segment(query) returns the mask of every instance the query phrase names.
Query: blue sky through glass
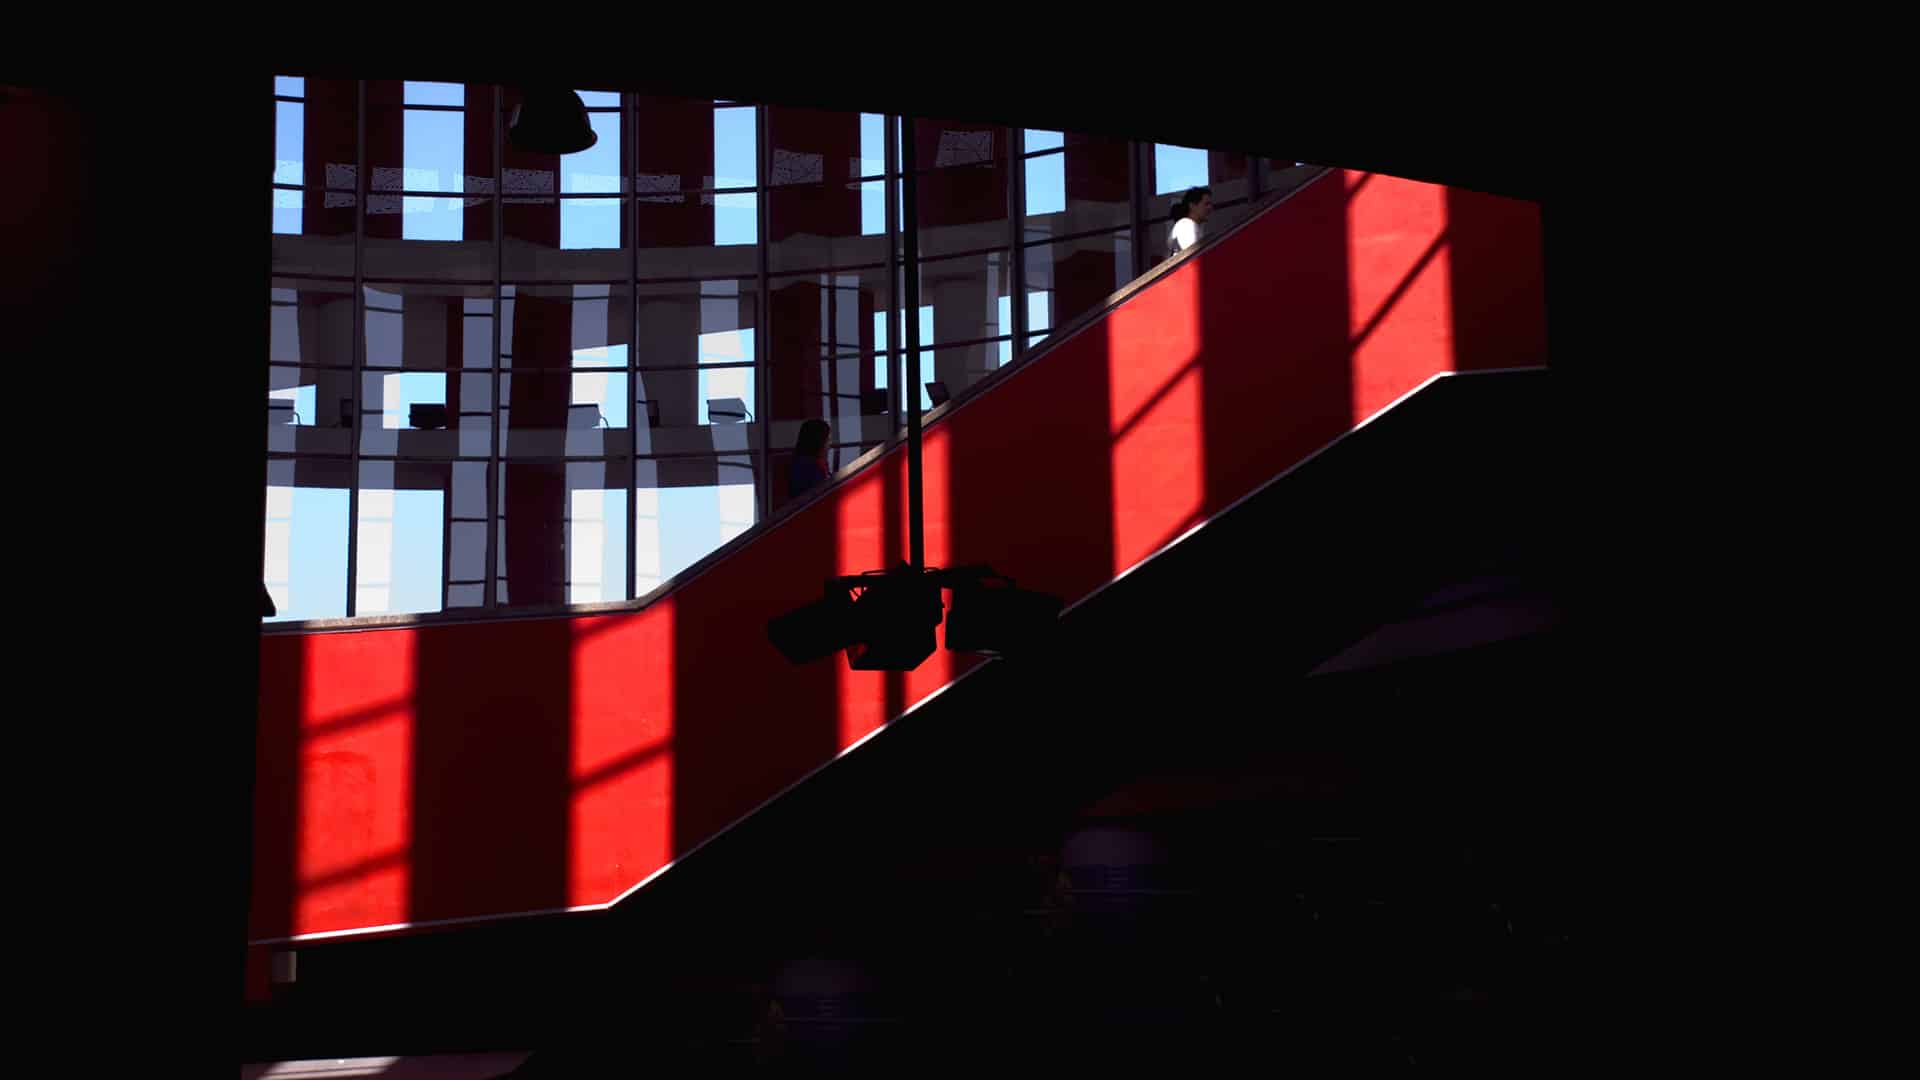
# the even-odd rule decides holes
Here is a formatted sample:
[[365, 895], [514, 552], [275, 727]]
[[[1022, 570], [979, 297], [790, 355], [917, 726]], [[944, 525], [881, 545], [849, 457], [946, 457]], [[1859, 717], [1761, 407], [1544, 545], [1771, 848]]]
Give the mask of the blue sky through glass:
[[1064, 154], [1050, 154], [1042, 157], [1028, 159], [1025, 164], [1026, 198], [1026, 213], [1031, 216], [1063, 212], [1066, 207], [1064, 188]]
[[436, 490], [366, 488], [361, 491], [356, 613], [361, 614], [430, 612], [440, 610], [443, 558], [444, 493]]
[[346, 563], [349, 493], [347, 489], [297, 486], [270, 486], [267, 491], [268, 515], [264, 579], [275, 596], [278, 621], [339, 617], [346, 615]]
[[1024, 136], [1025, 152], [1030, 153], [1061, 148], [1065, 145], [1063, 132], [1035, 129], [1025, 129]]
[[[752, 524], [756, 505], [748, 470], [734, 469], [741, 483], [647, 489], [631, 506], [625, 489], [575, 488], [569, 497], [570, 601], [622, 600], [628, 592], [625, 552], [628, 528], [652, 530], [635, 539], [646, 552], [638, 588], [683, 570]], [[446, 568], [444, 491], [366, 487], [361, 491], [361, 613], [439, 611]], [[349, 498], [345, 489], [270, 487], [266, 578], [287, 620], [345, 615]], [[455, 195], [404, 197], [403, 236], [410, 240], [460, 240], [465, 183], [465, 114], [408, 107], [403, 112], [403, 187]], [[595, 148], [560, 160], [559, 190], [568, 194], [611, 197], [561, 200], [562, 247], [618, 248], [623, 143], [618, 112], [589, 114], [599, 138]], [[575, 350], [571, 401], [596, 406], [610, 429], [632, 424], [634, 396], [645, 394], [627, 376], [628, 348], [622, 344]], [[751, 328], [701, 333], [698, 423], [709, 424], [708, 401], [726, 396], [755, 401], [754, 332]], [[727, 106], [714, 109], [713, 187], [756, 187], [759, 162], [754, 108]], [[446, 372], [378, 372], [363, 422], [389, 428], [408, 428], [411, 405], [448, 401]], [[277, 102], [274, 182], [303, 184], [304, 104]], [[1026, 213], [1037, 215], [1065, 211], [1064, 155], [1055, 152], [1025, 162]], [[756, 191], [711, 195], [716, 245], [758, 243]], [[1206, 151], [1156, 145], [1154, 188], [1159, 195], [1207, 182]], [[862, 113], [858, 159], [850, 164], [861, 177], [881, 174], [885, 163], [885, 118]], [[399, 316], [372, 308], [367, 313], [369, 358], [398, 361]], [[861, 229], [866, 236], [885, 233], [885, 181], [861, 181]], [[465, 102], [464, 86], [408, 82], [405, 105], [459, 107]], [[293, 403], [296, 424], [316, 423], [316, 387], [306, 384], [271, 392], [272, 397]], [[302, 191], [274, 192], [274, 231], [299, 232]], [[1028, 323], [1037, 341], [1051, 328], [1051, 293], [1028, 292]], [[875, 312], [876, 384], [887, 387], [887, 316]], [[1028, 130], [1023, 137], [1026, 152], [1058, 150], [1065, 145], [1060, 132]], [[716, 297], [716, 326], [735, 326], [737, 299]], [[918, 314], [922, 342], [933, 342], [934, 306], [923, 305]], [[619, 94], [581, 92], [589, 107], [619, 105]], [[304, 80], [279, 76], [276, 93], [301, 95]], [[998, 299], [1000, 329], [1011, 329], [1011, 298]], [[923, 383], [932, 378], [935, 349], [922, 346]], [[1012, 342], [1000, 343], [1000, 363], [1012, 359]], [[383, 306], [397, 307], [394, 296], [368, 297]], [[919, 390], [922, 408], [933, 407], [924, 385]]]
[[755, 110], [750, 107], [729, 107], [714, 109], [714, 174], [712, 188], [757, 187], [757, 140]]
[[[407, 191], [465, 192], [464, 176], [464, 112], [403, 108], [403, 165], [400, 185]], [[464, 219], [462, 199], [409, 196], [402, 198], [402, 239], [417, 241], [458, 241], [463, 239]], [[405, 106], [464, 106], [464, 85], [443, 83], [409, 82], [404, 84], [403, 99]]]
[[860, 118], [861, 130], [861, 157], [859, 167], [859, 176], [883, 176], [885, 171], [885, 136], [884, 117], [880, 114], [863, 113]]
[[[275, 164], [272, 183], [303, 185], [304, 135], [304, 104], [299, 102], [275, 101]], [[300, 234], [302, 227], [303, 191], [274, 190], [272, 196], [272, 232], [279, 234]], [[276, 80], [276, 92], [287, 93], [303, 89], [304, 80], [291, 80], [280, 76]], [[287, 86], [289, 82], [300, 84], [294, 87]]]
[[1209, 185], [1208, 155], [1206, 150], [1162, 144], [1155, 144], [1155, 194], [1168, 194], [1180, 192], [1192, 187]]
[[[921, 403], [923, 411], [932, 408], [932, 402], [924, 384], [933, 379], [935, 356], [933, 350], [925, 345], [933, 341], [934, 309], [933, 305], [922, 305], [919, 310], [919, 340], [924, 344], [920, 351], [922, 372]], [[874, 312], [874, 338], [879, 355], [874, 356], [876, 387], [883, 390], [889, 386], [888, 358], [886, 351], [889, 347], [886, 312]], [[900, 367], [904, 374], [904, 358]]]

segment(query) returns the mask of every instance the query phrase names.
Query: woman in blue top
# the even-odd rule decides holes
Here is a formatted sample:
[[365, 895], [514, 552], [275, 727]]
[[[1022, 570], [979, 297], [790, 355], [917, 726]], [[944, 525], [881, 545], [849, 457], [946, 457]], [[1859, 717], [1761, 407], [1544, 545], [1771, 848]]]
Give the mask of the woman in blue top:
[[798, 498], [827, 480], [827, 445], [831, 428], [825, 420], [815, 418], [805, 421], [800, 428], [789, 469], [789, 498]]

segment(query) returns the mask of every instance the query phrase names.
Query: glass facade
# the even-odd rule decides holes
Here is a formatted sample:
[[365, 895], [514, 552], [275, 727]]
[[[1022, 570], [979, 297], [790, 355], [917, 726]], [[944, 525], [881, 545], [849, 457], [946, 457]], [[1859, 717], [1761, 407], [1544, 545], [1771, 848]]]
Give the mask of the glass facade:
[[[935, 383], [956, 396], [1027, 354], [1160, 260], [1172, 196], [1194, 184], [1213, 186], [1215, 232], [1244, 217], [1261, 194], [1298, 186], [1316, 170], [1247, 156], [950, 120], [898, 117], [580, 89], [597, 143], [570, 156], [529, 153], [507, 138], [517, 91], [489, 84], [275, 77], [268, 486], [263, 578], [283, 621], [407, 614], [511, 612], [629, 601], [656, 590], [787, 505], [792, 448], [805, 421], [828, 421], [830, 470], [903, 435], [903, 274], [918, 274], [923, 408]], [[915, 139], [919, 221], [901, 220], [901, 139]], [[918, 229], [920, 265], [903, 266], [902, 230]]]

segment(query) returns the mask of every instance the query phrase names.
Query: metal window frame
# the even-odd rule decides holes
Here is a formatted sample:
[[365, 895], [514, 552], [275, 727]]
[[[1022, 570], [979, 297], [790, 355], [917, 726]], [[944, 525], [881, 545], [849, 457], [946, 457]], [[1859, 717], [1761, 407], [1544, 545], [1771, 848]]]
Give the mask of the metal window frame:
[[[887, 256], [884, 262], [787, 270], [775, 275], [770, 268], [769, 204], [771, 157], [768, 106], [754, 103], [757, 159], [755, 186], [706, 187], [672, 193], [685, 198], [697, 195], [754, 194], [756, 198], [755, 330], [767, 329], [771, 282], [773, 278], [886, 270], [886, 348], [847, 349], [828, 359], [884, 356], [889, 370], [888, 410], [897, 421], [907, 403], [905, 374], [907, 317], [902, 298], [903, 273], [918, 273], [923, 265], [987, 255], [1003, 249], [1013, 261], [1009, 276], [1011, 323], [1002, 333], [960, 341], [919, 343], [923, 351], [1011, 342], [1013, 359], [979, 384], [965, 388], [946, 404], [927, 411], [925, 422], [943, 417], [995, 382], [1010, 368], [1024, 367], [1033, 353], [1048, 350], [1158, 278], [1162, 262], [1148, 251], [1146, 156], [1155, 144], [1128, 139], [1129, 224], [1028, 241], [1025, 235], [1025, 162], [1038, 158], [1067, 154], [1068, 145], [1028, 153], [1021, 141], [1025, 128], [1002, 128], [1009, 149], [1007, 186], [1008, 234], [1006, 245], [907, 260], [905, 229], [916, 224], [902, 220], [904, 117], [883, 112], [884, 173], [853, 178], [850, 183], [881, 182], [885, 203]], [[721, 366], [754, 370], [756, 416], [761, 417], [757, 445], [734, 451], [703, 451], [646, 455], [644, 461], [719, 461], [746, 458], [746, 467], [758, 476], [755, 525], [643, 594], [637, 584], [637, 532], [628, 520], [625, 599], [587, 604], [542, 605], [534, 608], [509, 608], [500, 603], [501, 489], [506, 461], [501, 429], [502, 381], [510, 372], [503, 364], [504, 266], [503, 194], [505, 86], [492, 84], [493, 193], [489, 194], [493, 227], [494, 260], [491, 282], [383, 277], [396, 284], [491, 286], [492, 351], [486, 368], [451, 367], [427, 369], [452, 374], [487, 374], [492, 385], [490, 444], [486, 458], [486, 544], [482, 607], [453, 610], [445, 606], [454, 582], [448, 573], [441, 574], [442, 606], [440, 612], [358, 615], [360, 468], [365, 460], [411, 461], [416, 459], [366, 454], [361, 447], [365, 415], [364, 383], [369, 368], [366, 341], [366, 222], [372, 177], [367, 166], [367, 84], [358, 79], [356, 89], [353, 349], [350, 366], [323, 365], [351, 373], [350, 449], [344, 460], [349, 473], [349, 493], [346, 618], [271, 623], [267, 629], [289, 632], [363, 629], [372, 626], [549, 617], [599, 611], [632, 610], [697, 576], [819, 494], [776, 509], [772, 506], [771, 423], [766, 420], [770, 395], [770, 336], [756, 331], [753, 360]], [[1132, 280], [1103, 304], [1045, 332], [1047, 339], [1034, 349], [1026, 306], [1026, 249], [1088, 237], [1128, 235], [1134, 247]], [[640, 278], [638, 233], [625, 237], [630, 254], [625, 280], [598, 283], [616, 287], [624, 283], [630, 308], [627, 373], [629, 397], [635, 396], [643, 373], [658, 370], [704, 371], [716, 365], [678, 365], [660, 368], [639, 365], [638, 286], [727, 280], [746, 281], [748, 276]], [[637, 411], [630, 420], [626, 450], [591, 456], [543, 456], [512, 459], [517, 462], [557, 465], [621, 463], [628, 469], [628, 514], [638, 503]], [[637, 175], [639, 145], [637, 93], [623, 91], [619, 107], [593, 107], [592, 112], [619, 112], [626, 152], [621, 155], [623, 172]], [[836, 480], [859, 472], [905, 440], [906, 429], [896, 421], [883, 442], [873, 445], [837, 470]], [[554, 193], [554, 198], [618, 199], [632, 224], [641, 194], [624, 176], [619, 193]], [[1263, 171], [1266, 161], [1250, 156], [1249, 195], [1242, 201], [1256, 207], [1268, 201], [1270, 179]], [[468, 197], [468, 192], [402, 190], [383, 194], [420, 197]], [[483, 460], [457, 455], [427, 462], [452, 469], [457, 463]], [[405, 107], [461, 113], [474, 105]], [[296, 461], [332, 456], [294, 453], [278, 455]], [[271, 184], [271, 188], [306, 192], [305, 184]], [[306, 104], [308, 98], [274, 94], [274, 100]], [[528, 282], [513, 284], [571, 286], [579, 282]], [[1289, 195], [1311, 184], [1311, 178], [1285, 192]], [[586, 368], [595, 373], [616, 373], [618, 368]], [[744, 107], [745, 103], [714, 103], [714, 107]], [[1244, 222], [1209, 240], [1222, 240]], [[450, 493], [445, 518], [453, 521]]]
[[352, 405], [350, 419], [348, 527], [346, 561], [346, 619], [357, 617], [359, 511], [361, 498], [360, 458], [365, 407], [362, 397], [364, 388], [366, 308], [364, 278], [365, 222], [369, 173], [365, 167], [366, 147], [366, 80], [356, 80], [356, 134], [355, 173], [352, 379], [350, 389]]

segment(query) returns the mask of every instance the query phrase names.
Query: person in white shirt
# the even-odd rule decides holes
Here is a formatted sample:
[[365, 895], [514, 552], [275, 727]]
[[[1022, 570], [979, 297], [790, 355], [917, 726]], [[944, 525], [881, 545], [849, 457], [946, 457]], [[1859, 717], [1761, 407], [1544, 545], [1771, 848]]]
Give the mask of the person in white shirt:
[[1167, 256], [1171, 257], [1195, 245], [1203, 233], [1202, 227], [1213, 209], [1210, 188], [1196, 187], [1187, 191], [1173, 206], [1173, 223], [1169, 233]]

